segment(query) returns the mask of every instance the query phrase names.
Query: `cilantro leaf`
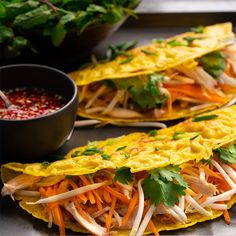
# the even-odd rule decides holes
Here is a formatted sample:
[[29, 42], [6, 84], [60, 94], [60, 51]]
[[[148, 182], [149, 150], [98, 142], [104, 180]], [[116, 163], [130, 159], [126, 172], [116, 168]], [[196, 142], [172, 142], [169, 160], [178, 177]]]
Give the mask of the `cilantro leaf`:
[[102, 152], [101, 156], [104, 160], [108, 160], [112, 157], [110, 155], [103, 153]]
[[224, 53], [220, 51], [215, 51], [211, 53], [205, 55], [200, 58], [199, 59], [200, 64], [204, 69], [206, 71], [215, 78], [216, 78], [221, 75], [224, 71], [226, 67], [225, 57], [226, 59], [226, 57]]
[[142, 81], [141, 79], [137, 80], [135, 86], [130, 88], [129, 91], [132, 97], [132, 100], [136, 103], [143, 109], [149, 109], [154, 108], [163, 103], [164, 103], [167, 98], [165, 94], [162, 94], [158, 86], [159, 82], [163, 81], [164, 77], [164, 76], [160, 74], [154, 73], [155, 74], [151, 74], [148, 78], [147, 81]]
[[200, 40], [204, 38], [200, 37], [202, 38], [198, 37], [184, 37], [184, 40], [187, 41], [190, 46], [192, 44], [194, 40]]
[[125, 59], [119, 63], [121, 65], [130, 63], [134, 58], [134, 57], [135, 56], [131, 55], [126, 59]]
[[218, 115], [214, 114], [210, 115], [208, 115], [196, 117], [192, 119], [193, 122], [197, 122], [201, 121], [214, 119], [218, 117]]
[[170, 166], [162, 168], [158, 168], [154, 170], [149, 172], [149, 177], [142, 182], [143, 187], [145, 196], [147, 199], [148, 197], [152, 204], [158, 205], [162, 200], [166, 206], [172, 206], [178, 202], [178, 196], [181, 196], [186, 195], [185, 194], [184, 190], [186, 189], [188, 185], [187, 184], [183, 178], [179, 173], [180, 169], [177, 167], [171, 166]]
[[236, 143], [233, 144], [229, 146], [224, 148], [220, 148], [216, 149], [216, 150], [218, 154], [219, 159], [224, 163], [226, 164], [230, 163], [231, 164], [235, 164], [236, 162]]
[[120, 167], [122, 168], [117, 168], [115, 172], [114, 182], [118, 181], [119, 182], [124, 184], [128, 184], [128, 183], [133, 181], [133, 179], [134, 175], [130, 172], [130, 168], [126, 167]]

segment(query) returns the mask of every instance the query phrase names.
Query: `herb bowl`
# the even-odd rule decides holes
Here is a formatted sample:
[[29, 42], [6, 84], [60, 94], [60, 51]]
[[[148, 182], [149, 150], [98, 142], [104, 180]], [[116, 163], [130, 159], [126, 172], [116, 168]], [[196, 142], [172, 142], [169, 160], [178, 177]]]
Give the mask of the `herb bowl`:
[[76, 115], [78, 96], [77, 88], [75, 84], [65, 73], [53, 68], [45, 66], [33, 64], [21, 64], [17, 65], [11, 65], [0, 67], [0, 89], [6, 91], [10, 89], [21, 88], [31, 88], [43, 89], [64, 97], [64, 104], [60, 109], [56, 110], [49, 114], [27, 119], [0, 119], [0, 163], [5, 163], [11, 161], [31, 162], [44, 160], [45, 156], [57, 150], [61, 146], [63, 145], [71, 131], [72, 131]]

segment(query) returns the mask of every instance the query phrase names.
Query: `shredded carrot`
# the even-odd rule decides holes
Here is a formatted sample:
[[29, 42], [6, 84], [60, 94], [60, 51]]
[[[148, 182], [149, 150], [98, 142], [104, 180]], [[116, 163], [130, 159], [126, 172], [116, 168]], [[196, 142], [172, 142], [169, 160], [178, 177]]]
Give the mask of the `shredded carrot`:
[[230, 164], [231, 167], [235, 170], [236, 170], [236, 164]]
[[[79, 199], [85, 204], [88, 200], [88, 198], [83, 194], [79, 194], [77, 197], [77, 199]], [[71, 185], [73, 189], [77, 189], [78, 187], [76, 183], [71, 179], [68, 180], [68, 181], [70, 185]]]
[[115, 208], [117, 199], [115, 196], [112, 201], [112, 202], [109, 212], [108, 216], [106, 220], [106, 228], [108, 232], [110, 229], [111, 224], [112, 220], [112, 218]]
[[219, 84], [218, 87], [222, 89], [224, 92], [228, 93], [232, 93], [236, 92], [236, 88], [227, 84]]
[[104, 189], [103, 192], [104, 199], [106, 203], [110, 203], [112, 200], [110, 196], [109, 192]]
[[130, 201], [126, 196], [119, 192], [108, 186], [103, 187], [105, 188], [105, 190], [109, 191], [109, 193], [121, 201], [126, 204], [129, 204]]
[[[88, 196], [89, 199], [91, 204], [95, 204], [96, 202], [94, 195], [96, 195], [96, 199], [100, 201], [101, 203], [102, 201], [100, 197], [97, 193], [96, 190], [92, 190], [94, 191], [89, 191], [87, 192]], [[83, 175], [79, 176], [79, 177], [83, 182], [86, 186], [87, 185], [91, 184], [89, 180]]]
[[218, 174], [209, 168], [209, 166], [205, 165], [201, 165], [201, 166], [204, 170], [209, 176], [212, 176], [218, 179], [222, 179], [222, 177]]
[[206, 201], [207, 197], [206, 195], [203, 195], [198, 201], [199, 204], [201, 204]]
[[183, 96], [185, 96], [193, 98], [204, 101], [215, 102], [217, 102], [222, 103], [227, 101], [227, 99], [218, 95], [218, 94], [212, 92], [206, 91], [206, 93], [202, 93], [202, 91], [201, 86], [197, 85], [183, 84], [185, 85], [165, 85], [165, 87], [169, 92], [173, 98], [177, 98]]
[[148, 224], [148, 225], [151, 229], [155, 236], [159, 236], [159, 234], [157, 228], [156, 229], [155, 225], [151, 219]]
[[224, 219], [226, 224], [230, 224], [230, 216], [228, 210], [224, 210], [223, 213]]
[[[55, 224], [59, 226], [59, 228], [60, 236], [65, 236], [65, 226], [64, 222], [63, 217], [60, 206], [57, 202], [52, 202], [54, 203], [48, 203], [48, 206], [51, 210], [53, 216], [53, 220]], [[46, 196], [52, 196], [57, 194], [58, 187], [56, 186], [58, 185], [54, 185], [52, 188], [51, 186], [46, 188]]]
[[129, 204], [128, 209], [125, 215], [122, 220], [122, 224], [124, 227], [127, 223], [136, 205], [138, 201], [138, 192], [135, 192], [135, 193]]

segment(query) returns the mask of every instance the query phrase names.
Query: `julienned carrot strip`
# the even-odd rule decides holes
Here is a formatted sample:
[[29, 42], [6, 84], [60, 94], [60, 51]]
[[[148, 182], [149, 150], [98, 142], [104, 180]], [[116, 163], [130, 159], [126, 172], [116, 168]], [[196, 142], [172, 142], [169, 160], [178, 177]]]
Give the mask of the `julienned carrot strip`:
[[[93, 191], [88, 191], [88, 197], [91, 203], [91, 204], [95, 204], [96, 201], [95, 200], [94, 194], [95, 196], [95, 190]], [[82, 175], [78, 177], [83, 181], [83, 182], [86, 186], [87, 185], [91, 184], [90, 181], [84, 176]], [[100, 195], [99, 197], [97, 193], [96, 193], [98, 201], [99, 200], [101, 200]]]
[[135, 192], [135, 193], [129, 204], [128, 209], [125, 215], [122, 220], [122, 224], [124, 227], [127, 223], [136, 205], [138, 201], [138, 192]]
[[[61, 210], [59, 204], [55, 202], [51, 203], [48, 203], [48, 205], [50, 208], [53, 216], [53, 220], [55, 224], [59, 226], [59, 228], [60, 236], [64, 236], [65, 234], [65, 227], [63, 218]], [[46, 195], [49, 196], [56, 195], [57, 193], [57, 185], [52, 186], [54, 187], [47, 187], [46, 191]]]
[[159, 236], [158, 230], [157, 229], [154, 224], [152, 220], [150, 220], [148, 224], [148, 225], [151, 229], [155, 236]]
[[200, 204], [201, 204], [206, 201], [207, 197], [205, 194], [204, 196], [201, 196], [203, 197], [199, 199], [198, 202]]
[[126, 204], [129, 204], [130, 200], [124, 195], [108, 186], [104, 186], [105, 190], [109, 191], [108, 192], [119, 200]]
[[223, 213], [224, 219], [226, 224], [230, 224], [230, 216], [228, 210], [224, 210]]
[[236, 164], [230, 164], [231, 167], [235, 170], [236, 170]]
[[108, 232], [110, 229], [112, 218], [115, 208], [117, 199], [115, 196], [112, 201], [112, 202], [109, 212], [108, 216], [106, 220], [106, 228]]
[[110, 203], [112, 200], [110, 196], [109, 192], [104, 189], [103, 192], [104, 199], [106, 203]]
[[218, 174], [216, 173], [212, 170], [206, 165], [202, 165], [201, 167], [203, 168], [206, 173], [210, 176], [212, 176], [218, 179], [222, 179], [222, 177]]
[[[94, 194], [95, 196], [96, 203], [98, 210], [102, 210], [103, 209], [100, 199], [99, 200], [96, 194]], [[99, 198], [100, 198], [100, 197], [98, 194]]]
[[[83, 194], [81, 194], [76, 197], [81, 200], [84, 204], [88, 201], [88, 198]], [[76, 183], [71, 179], [68, 180], [70, 185], [71, 185], [73, 189], [77, 189], [78, 187]]]
[[206, 93], [202, 93], [202, 90], [200, 86], [196, 85], [193, 85], [185, 84], [183, 85], [174, 85], [176, 86], [169, 85], [165, 85], [165, 87], [170, 93], [173, 98], [177, 98], [182, 95], [198, 99], [203, 101], [218, 102], [225, 102], [227, 101], [226, 98], [222, 97], [215, 93], [207, 91]]

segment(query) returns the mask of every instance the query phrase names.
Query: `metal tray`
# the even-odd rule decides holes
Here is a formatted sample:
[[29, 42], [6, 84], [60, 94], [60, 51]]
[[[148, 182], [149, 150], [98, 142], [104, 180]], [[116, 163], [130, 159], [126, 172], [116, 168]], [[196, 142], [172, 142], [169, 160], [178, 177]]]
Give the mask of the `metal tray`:
[[[189, 15], [189, 13], [183, 14], [178, 14], [174, 13], [168, 14], [140, 14], [139, 20], [137, 21], [130, 19], [111, 37], [94, 50], [94, 53], [100, 58], [104, 56], [107, 46], [110, 44], [132, 40], [139, 40], [140, 44], [149, 43], [153, 38], [166, 37], [185, 31], [190, 27], [202, 24], [207, 25], [219, 22], [230, 21], [235, 25], [235, 14], [229, 12], [229, 13], [214, 13], [209, 14], [203, 13], [198, 13]], [[54, 235], [58, 235], [58, 231], [56, 226], [48, 230], [46, 223], [33, 217], [19, 207], [17, 202], [13, 202], [9, 197], [4, 198], [0, 197], [0, 236], [23, 236]], [[85, 145], [88, 141], [97, 140], [101, 140], [110, 137], [115, 137], [137, 131], [141, 131], [145, 132], [151, 130], [151, 128], [135, 128], [106, 126], [101, 128], [88, 127], [75, 130], [70, 140], [63, 145], [58, 151], [57, 154], [64, 155], [71, 149], [77, 146]], [[198, 224], [189, 228], [175, 231], [163, 232], [160, 235], [186, 235], [184, 236], [197, 235], [228, 236], [235, 235], [236, 231], [236, 206], [230, 210], [231, 220], [231, 224], [227, 226], [222, 218], [211, 221]], [[79, 235], [77, 234], [67, 229], [67, 235]], [[67, 68], [68, 72], [72, 68]]]

